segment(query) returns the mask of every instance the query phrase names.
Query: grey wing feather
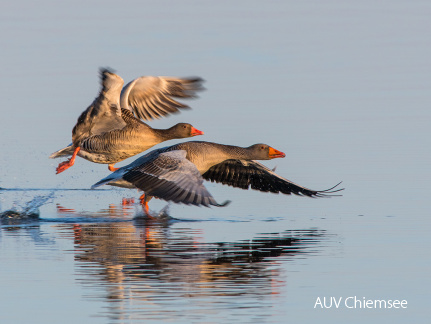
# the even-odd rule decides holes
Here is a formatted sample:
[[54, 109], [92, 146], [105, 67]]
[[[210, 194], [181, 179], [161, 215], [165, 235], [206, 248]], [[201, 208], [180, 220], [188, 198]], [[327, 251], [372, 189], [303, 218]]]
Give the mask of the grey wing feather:
[[196, 92], [204, 89], [202, 86], [203, 79], [197, 77], [185, 78], [162, 77], [144, 76], [132, 81], [125, 86], [121, 92], [120, 103], [121, 108], [129, 109], [139, 118], [143, 120], [149, 120], [161, 118], [169, 114], [177, 113], [181, 109], [189, 108], [189, 106], [175, 100], [174, 98], [192, 98], [196, 97]]
[[204, 179], [214, 182], [216, 182], [243, 189], [252, 189], [267, 192], [290, 194], [312, 197], [327, 197], [334, 193], [344, 189], [335, 189], [339, 184], [331, 188], [324, 190], [313, 190], [299, 185], [278, 175], [272, 170], [258, 162], [254, 161], [232, 160], [228, 160], [212, 167], [202, 175]]
[[194, 164], [185, 158], [187, 153], [185, 150], [177, 150], [160, 154], [147, 162], [131, 169], [122, 176], [124, 180], [134, 184], [138, 188], [142, 190], [148, 195], [153, 196], [169, 201], [173, 201], [179, 203], [209, 206], [209, 205], [220, 206], [204, 186], [202, 177]]
[[94, 189], [105, 184], [108, 185], [119, 187], [132, 189], [136, 188], [133, 184], [123, 179], [121, 174], [115, 174], [115, 172], [108, 176], [91, 186], [91, 189]]
[[91, 189], [95, 189], [97, 187], [107, 184], [121, 187], [130, 188], [136, 188], [133, 183], [129, 182], [123, 178], [124, 174], [131, 170], [147, 163], [155, 159], [160, 153], [164, 152], [165, 148], [160, 148], [162, 149], [157, 149], [150, 152], [140, 157], [131, 163], [125, 166], [120, 168], [106, 177], [102, 179], [93, 185], [92, 185]]
[[95, 135], [99, 135], [111, 130], [123, 128], [126, 124], [122, 117], [121, 111], [119, 103], [120, 97], [119, 95], [124, 81], [117, 75], [106, 69], [100, 70], [101, 76], [102, 88], [97, 98], [93, 102], [80, 116], [72, 132], [72, 141], [79, 144], [81, 140], [87, 137]]

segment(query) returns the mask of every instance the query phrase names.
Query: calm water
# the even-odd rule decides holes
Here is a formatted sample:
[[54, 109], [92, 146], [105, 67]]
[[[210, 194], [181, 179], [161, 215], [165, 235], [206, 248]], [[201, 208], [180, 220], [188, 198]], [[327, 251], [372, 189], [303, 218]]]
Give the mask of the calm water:
[[[10, 210], [26, 214], [37, 214], [41, 219], [5, 220], [0, 224], [0, 323], [234, 323], [330, 323], [427, 322], [429, 315], [431, 264], [429, 256], [431, 221], [428, 201], [430, 148], [431, 57], [430, 28], [431, 5], [426, 1], [283, 1], [264, 4], [258, 1], [216, 2], [211, 3], [154, 1], [58, 4], [54, 1], [18, 2], [0, 4], [2, 53], [0, 86], [3, 113], [0, 122], [0, 213]], [[141, 75], [197, 75], [207, 79], [202, 97], [189, 103], [194, 109], [150, 124], [160, 129], [185, 120], [206, 133], [202, 140], [247, 146], [261, 141], [287, 153], [287, 158], [264, 162], [284, 177], [314, 189], [325, 189], [343, 180], [344, 196], [327, 199], [311, 199], [244, 191], [210, 183], [206, 185], [218, 201], [233, 200], [225, 208], [195, 208], [152, 200], [149, 208], [160, 216], [158, 221], [144, 221], [139, 204], [122, 205], [123, 198], [139, 199], [137, 191], [117, 189], [87, 190], [94, 183], [108, 174], [107, 167], [78, 159], [73, 167], [60, 175], [54, 175], [59, 160], [48, 160], [49, 154], [71, 143], [71, 130], [77, 118], [98, 93], [98, 67], [111, 66], [127, 81]], [[317, 298], [351, 298], [408, 301], [406, 309], [315, 308]]]

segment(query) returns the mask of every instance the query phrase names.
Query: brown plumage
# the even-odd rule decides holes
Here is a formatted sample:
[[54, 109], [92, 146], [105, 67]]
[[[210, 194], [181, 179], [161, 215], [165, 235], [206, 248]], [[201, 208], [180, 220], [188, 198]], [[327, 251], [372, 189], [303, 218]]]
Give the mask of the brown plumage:
[[197, 91], [203, 90], [202, 85], [203, 80], [199, 78], [181, 78], [144, 76], [133, 80], [123, 88], [124, 82], [122, 78], [109, 70], [101, 69], [101, 81], [102, 87], [98, 96], [94, 101], [79, 117], [77, 122], [72, 131], [72, 144], [52, 154], [49, 158], [55, 158], [72, 155], [71, 160], [61, 163], [57, 169], [58, 174], [73, 165], [76, 156], [82, 157], [92, 162], [109, 164], [109, 170], [115, 170], [113, 164], [140, 153], [163, 141], [189, 137], [204, 134], [189, 124], [180, 123], [168, 129], [154, 129], [140, 120], [150, 120], [160, 118], [190, 107], [177, 101], [173, 98], [194, 98]]
[[92, 189], [105, 184], [131, 188], [136, 187], [144, 191], [146, 195], [144, 201], [146, 212], [148, 214], [148, 202], [151, 196], [178, 203], [209, 206], [209, 205], [220, 206], [203, 185], [203, 179], [224, 184], [243, 189], [253, 189], [266, 192], [301, 195], [311, 197], [327, 197], [343, 189], [333, 189], [339, 185], [326, 190], [313, 190], [296, 184], [278, 175], [272, 170], [253, 160], [266, 160], [285, 157], [285, 154], [265, 144], [256, 144], [246, 148], [200, 141], [182, 143], [155, 150], [139, 158], [130, 164], [118, 170], [95, 184]]

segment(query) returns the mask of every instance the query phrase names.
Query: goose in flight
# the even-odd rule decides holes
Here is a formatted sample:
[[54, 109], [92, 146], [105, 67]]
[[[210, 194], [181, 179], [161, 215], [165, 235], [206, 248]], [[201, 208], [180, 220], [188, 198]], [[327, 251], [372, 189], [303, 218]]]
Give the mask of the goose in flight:
[[149, 217], [148, 201], [153, 197], [177, 203], [208, 206], [225, 206], [228, 202], [219, 205], [203, 184], [204, 180], [225, 184], [236, 188], [251, 189], [267, 192], [289, 194], [311, 197], [327, 197], [344, 189], [335, 189], [339, 184], [325, 190], [313, 190], [299, 185], [278, 175], [272, 170], [254, 160], [268, 160], [276, 158], [284, 158], [285, 154], [265, 144], [256, 144], [245, 148], [241, 147], [200, 141], [192, 141], [154, 150], [139, 158], [130, 164], [119, 169], [93, 185], [92, 189], [106, 184], [121, 187], [142, 189], [144, 193], [141, 198], [145, 213]]
[[190, 107], [173, 98], [196, 98], [196, 92], [204, 89], [202, 85], [203, 80], [197, 77], [187, 78], [142, 76], [130, 82], [123, 88], [124, 82], [122, 78], [108, 69], [100, 69], [101, 89], [98, 96], [93, 102], [80, 116], [72, 131], [72, 143], [68, 146], [51, 154], [50, 158], [57, 158], [65, 156], [71, 156], [70, 160], [60, 163], [56, 170], [58, 174], [69, 168], [74, 164], [77, 155], [92, 162], [108, 164], [109, 171], [116, 171], [114, 164], [144, 151], [166, 140], [185, 138], [205, 134], [187, 123], [180, 123], [168, 129], [154, 129], [141, 120], [147, 121], [160, 118], [170, 114], [178, 113], [180, 109], [186, 109]]

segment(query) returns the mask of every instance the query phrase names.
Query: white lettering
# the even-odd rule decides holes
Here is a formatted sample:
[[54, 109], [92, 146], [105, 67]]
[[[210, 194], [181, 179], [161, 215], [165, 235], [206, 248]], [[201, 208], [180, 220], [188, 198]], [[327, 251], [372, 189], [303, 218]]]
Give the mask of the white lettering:
[[321, 302], [320, 297], [317, 297], [314, 307], [315, 309], [317, 305], [320, 305], [321, 308], [323, 308], [323, 306]]
[[338, 300], [338, 304], [335, 297], [332, 297], [334, 301], [335, 307], [338, 308], [339, 308], [342, 298], [341, 296]]
[[[381, 299], [366, 299], [366, 297], [359, 298], [356, 296], [353, 296], [344, 298], [344, 307], [351, 309], [353, 308], [357, 308], [361, 309], [365, 308], [370, 309], [389, 309], [393, 308], [397, 309], [402, 308], [407, 308], [408, 300], [397, 300], [387, 299], [389, 300]], [[343, 297], [317, 297], [316, 302], [315, 300], [314, 308], [320, 306], [320, 308], [326, 308], [328, 309], [334, 307], [338, 309], [342, 305]]]
[[325, 308], [331, 308], [332, 306], [332, 298], [333, 298], [332, 296], [329, 300], [330, 302], [329, 306], [327, 305], [326, 304], [326, 297], [323, 297], [323, 304]]
[[329, 298], [323, 297], [323, 303], [321, 297], [317, 297], [316, 302], [315, 300], [314, 308], [320, 306], [320, 308], [332, 308], [332, 307], [334, 304], [335, 308], [339, 308], [343, 297], [339, 297], [338, 299], [335, 297], [327, 297]]
[[355, 297], [349, 297], [345, 299], [345, 306], [348, 308], [354, 308], [354, 306], [350, 306], [348, 305], [348, 301], [349, 299], [353, 299]]
[[357, 308], [357, 305], [359, 302], [359, 307], [358, 308], [363, 308], [361, 307], [362, 305], [361, 301], [356, 298], [356, 296], [354, 296], [355, 302], [355, 307], [353, 308]]
[[[364, 302], [364, 307], [369, 308], [374, 308], [374, 304], [373, 300], [367, 300], [366, 303], [364, 299], [365, 304]], [[364, 298], [365, 300], [365, 297]]]
[[[386, 303], [386, 301], [384, 300], [375, 300], [374, 303], [374, 308], [377, 308], [377, 303], [379, 303], [379, 308], [382, 308], [382, 302], [384, 305], [383, 309], [384, 308], [386, 308], [386, 304], [391, 305], [390, 302], [391, 304], [391, 300], [390, 300]], [[391, 306], [387, 307], [390, 308], [391, 308]]]

